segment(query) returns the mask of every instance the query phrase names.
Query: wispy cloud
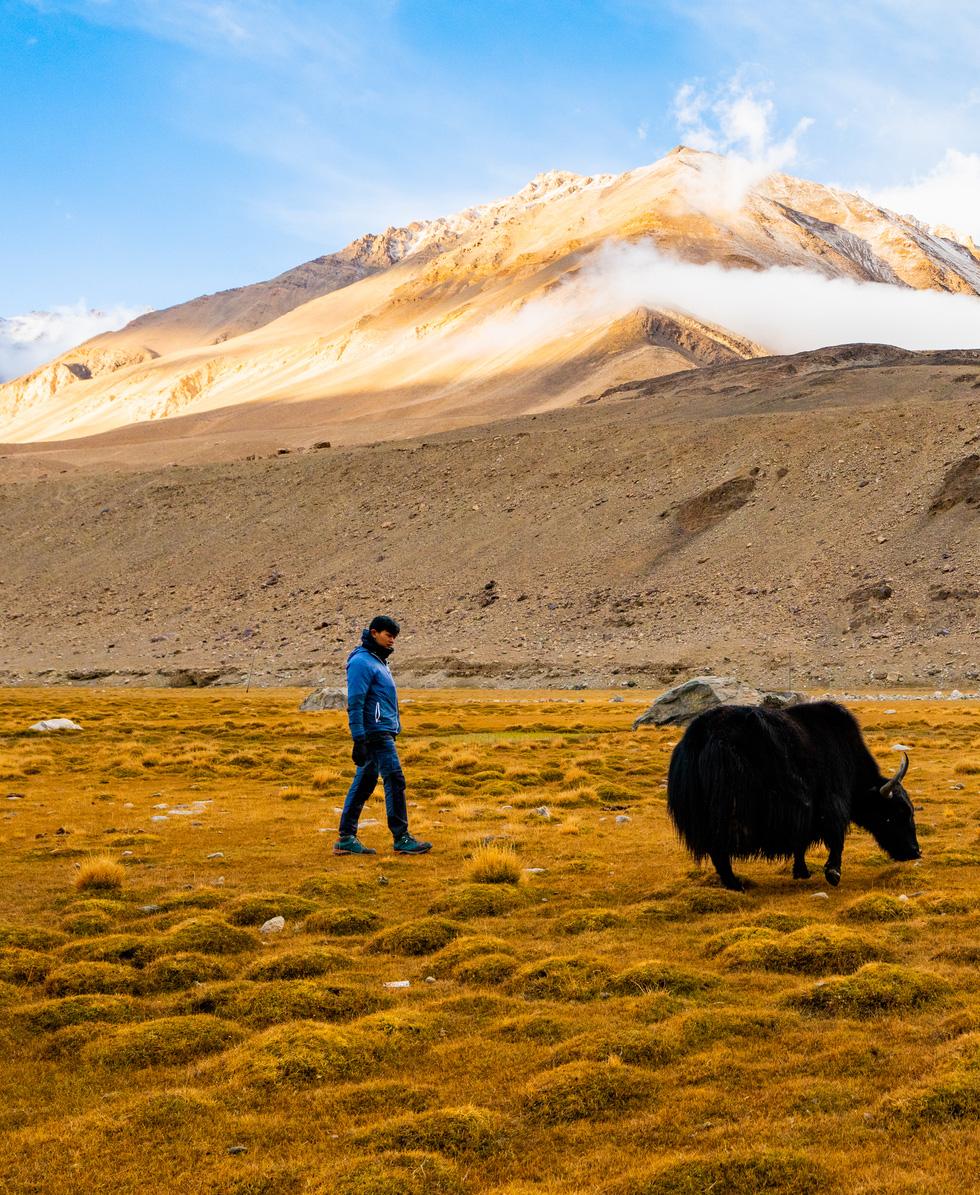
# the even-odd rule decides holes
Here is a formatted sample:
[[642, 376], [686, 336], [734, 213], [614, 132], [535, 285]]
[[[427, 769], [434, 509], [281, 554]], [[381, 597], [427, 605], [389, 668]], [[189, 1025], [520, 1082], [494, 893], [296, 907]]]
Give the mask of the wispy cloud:
[[119, 306], [106, 311], [89, 309], [82, 301], [72, 306], [57, 307], [50, 311], [29, 313], [0, 319], [0, 384], [27, 373], [71, 348], [101, 333], [119, 329], [144, 311]]
[[945, 225], [957, 233], [968, 236], [980, 243], [980, 154], [963, 152], [950, 148], [939, 163], [931, 170], [914, 178], [908, 183], [884, 188], [864, 187], [861, 191], [883, 206], [903, 214], [910, 214], [933, 225]]
[[699, 206], [720, 214], [737, 211], [752, 187], [773, 172], [786, 168], [796, 159], [799, 140], [813, 122], [808, 116], [800, 119], [789, 133], [781, 138], [774, 135], [776, 112], [773, 100], [735, 77], [719, 88], [709, 89], [699, 80], [683, 84], [674, 97], [673, 111], [681, 139], [694, 148], [713, 151], [721, 156], [705, 165], [705, 169], [691, 180], [688, 189], [691, 200]]
[[738, 333], [776, 353], [792, 353], [836, 344], [860, 342], [885, 343], [915, 350], [980, 347], [980, 298], [826, 277], [795, 268], [775, 268], [760, 272], [686, 263], [664, 255], [650, 244], [608, 244], [589, 258], [572, 280], [512, 315], [500, 315], [474, 330], [458, 333], [455, 351], [463, 358], [476, 359], [488, 353], [523, 351], [581, 330], [598, 327], [642, 307], [676, 311]]

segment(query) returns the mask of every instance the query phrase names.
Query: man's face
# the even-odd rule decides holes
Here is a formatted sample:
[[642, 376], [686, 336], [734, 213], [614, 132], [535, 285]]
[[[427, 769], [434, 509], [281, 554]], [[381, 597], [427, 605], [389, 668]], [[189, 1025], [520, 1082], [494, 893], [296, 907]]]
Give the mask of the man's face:
[[371, 630], [370, 633], [373, 639], [380, 645], [388, 649], [394, 648], [396, 636], [387, 630]]

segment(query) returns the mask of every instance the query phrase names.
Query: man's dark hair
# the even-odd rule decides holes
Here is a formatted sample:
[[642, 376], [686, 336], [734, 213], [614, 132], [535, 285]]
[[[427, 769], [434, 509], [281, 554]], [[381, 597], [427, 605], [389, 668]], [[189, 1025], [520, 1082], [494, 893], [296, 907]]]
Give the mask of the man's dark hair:
[[369, 625], [369, 630], [381, 632], [386, 631], [395, 636], [399, 635], [400, 626], [391, 616], [380, 615], [373, 618]]

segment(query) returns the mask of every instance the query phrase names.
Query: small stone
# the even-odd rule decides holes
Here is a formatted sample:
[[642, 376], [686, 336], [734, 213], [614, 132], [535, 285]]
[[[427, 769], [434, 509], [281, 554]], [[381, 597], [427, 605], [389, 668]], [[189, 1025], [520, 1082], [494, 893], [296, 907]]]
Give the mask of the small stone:
[[161, 814], [151, 815], [150, 821], [156, 823], [165, 822], [169, 820], [167, 816]]
[[524, 870], [527, 875], [532, 876], [537, 876], [544, 875], [544, 867], [525, 867]]
[[619, 825], [623, 825], [631, 823], [632, 819], [627, 815], [621, 814], [616, 816], [615, 820], [615, 824]]
[[411, 985], [409, 980], [396, 980], [394, 981], [388, 981], [384, 982], [383, 987], [390, 989], [408, 989]]
[[551, 813], [547, 806], [543, 806], [535, 808], [534, 813], [543, 819], [548, 820], [551, 818]]
[[811, 894], [811, 899], [829, 899], [829, 896], [827, 892], [819, 891]]
[[123, 857], [129, 857], [133, 856], [134, 851], [126, 849], [121, 853]]
[[623, 703], [625, 699], [621, 696], [617, 695], [609, 699], [611, 703]]
[[150, 914], [155, 913], [161, 910], [162, 906], [155, 904], [149, 904], [139, 907], [139, 912], [146, 914]]
[[377, 882], [381, 885], [388, 885], [389, 881], [387, 877], [382, 874], [378, 876], [378, 880]]
[[278, 915], [264, 922], [260, 929], [260, 933], [268, 935], [281, 932], [285, 927], [285, 920], [283, 916]]
[[436, 977], [431, 975], [424, 978], [426, 979], [423, 981], [428, 984], [433, 984], [437, 982]]
[[224, 852], [220, 851], [215, 851], [206, 855], [206, 859], [211, 860], [224, 858]]
[[243, 1144], [235, 1144], [228, 1147], [226, 1152], [230, 1155], [240, 1155], [247, 1152], [247, 1147]]
[[905, 894], [901, 894], [897, 898], [899, 902], [905, 903], [909, 902], [909, 896]]

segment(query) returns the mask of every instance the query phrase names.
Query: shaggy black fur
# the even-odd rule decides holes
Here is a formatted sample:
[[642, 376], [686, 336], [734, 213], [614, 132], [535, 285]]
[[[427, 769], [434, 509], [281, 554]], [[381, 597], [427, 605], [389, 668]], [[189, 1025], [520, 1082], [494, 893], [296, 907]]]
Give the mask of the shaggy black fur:
[[831, 701], [798, 704], [783, 710], [743, 706], [717, 706], [694, 719], [673, 752], [668, 774], [668, 809], [681, 838], [697, 860], [710, 857], [725, 887], [742, 891], [743, 883], [732, 873], [731, 858], [794, 859], [794, 878], [809, 878], [804, 852], [818, 842], [826, 844], [829, 853], [824, 870], [829, 883], [839, 884], [843, 844], [850, 822], [867, 830], [894, 860], [919, 858], [912, 805], [900, 782], [893, 782], [887, 796], [880, 791], [888, 783], [865, 745], [857, 722], [845, 708]]

